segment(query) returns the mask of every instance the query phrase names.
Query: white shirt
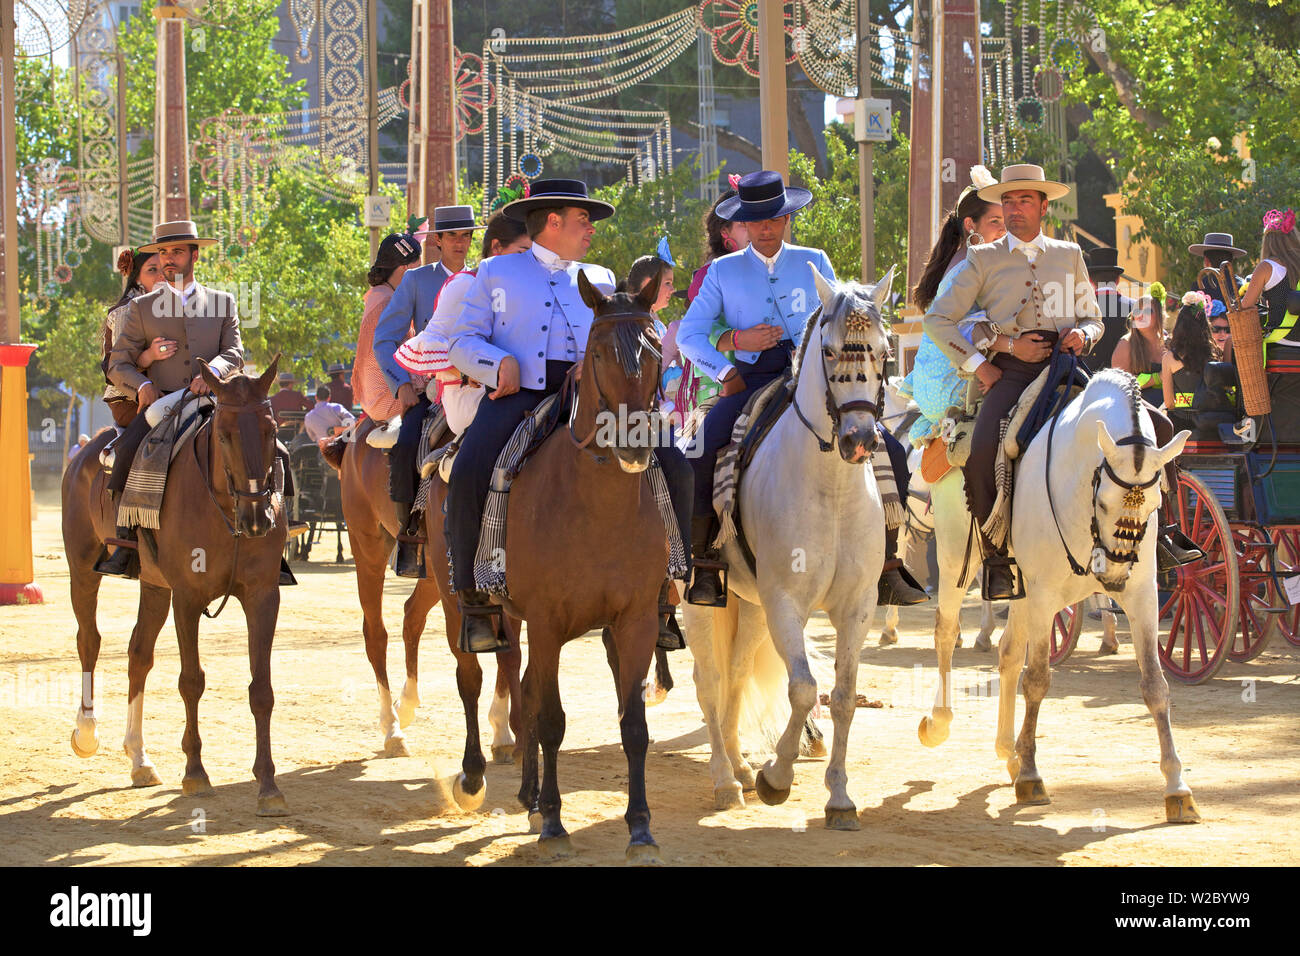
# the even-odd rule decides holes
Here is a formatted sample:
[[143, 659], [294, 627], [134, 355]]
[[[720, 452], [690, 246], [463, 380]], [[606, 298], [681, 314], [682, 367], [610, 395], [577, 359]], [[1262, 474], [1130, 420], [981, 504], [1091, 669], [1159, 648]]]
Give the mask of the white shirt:
[[531, 248], [536, 258], [552, 273], [566, 270], [573, 262], [560, 258], [557, 254], [539, 243], [534, 242]]
[[770, 258], [764, 255], [755, 247], [751, 245], [750, 247], [756, 257], [766, 265], [768, 274], [774, 273], [776, 262], [784, 248], [784, 242], [782, 242], [775, 255]]
[[318, 441], [329, 434], [330, 429], [338, 425], [349, 426], [356, 420], [351, 412], [339, 404], [327, 401], [317, 400], [316, 405], [304, 416], [304, 427], [309, 437], [314, 441]]
[[1286, 277], [1287, 270], [1285, 265], [1274, 260], [1268, 259], [1262, 259], [1260, 265], [1267, 263], [1271, 268], [1269, 277], [1265, 283], [1265, 291], [1270, 290], [1274, 287]]
[[196, 283], [192, 278], [184, 290], [177, 289], [173, 282], [167, 281], [168, 286], [181, 300], [183, 304], [187, 303], [188, 298], [192, 295], [196, 287]]

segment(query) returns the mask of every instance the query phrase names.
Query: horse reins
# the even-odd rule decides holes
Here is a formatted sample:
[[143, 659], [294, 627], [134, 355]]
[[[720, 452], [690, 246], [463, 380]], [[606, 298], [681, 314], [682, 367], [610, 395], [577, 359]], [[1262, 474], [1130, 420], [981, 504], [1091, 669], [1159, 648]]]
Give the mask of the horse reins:
[[[592, 379], [596, 390], [598, 402], [598, 412], [591, 431], [580, 441], [574, 431], [579, 402], [579, 382], [571, 370], [569, 374], [573, 397], [567, 428], [567, 433], [574, 447], [592, 456], [597, 464], [605, 464], [608, 458], [593, 451], [588, 447], [594, 439], [599, 429], [599, 413], [611, 410], [600, 386], [596, 363], [593, 358], [592, 367]], [[609, 322], [628, 320], [654, 320], [648, 313], [628, 313], [609, 317], [603, 320]], [[657, 384], [662, 366], [662, 356], [656, 360], [655, 380]], [[658, 407], [658, 384], [652, 397], [651, 412]], [[575, 364], [575, 368], [582, 367]]]
[[[227, 480], [228, 490], [236, 500], [236, 514], [234, 523], [227, 516], [223, 507], [217, 500], [211, 482], [211, 468], [204, 473], [198, 454], [199, 437], [203, 429], [212, 427], [214, 415], [202, 424], [193, 441], [193, 451], [196, 465], [203, 476], [205, 490], [234, 541], [229, 578], [220, 604], [214, 613], [203, 607], [202, 614], [209, 619], [216, 619], [224, 609], [232, 592], [239, 553], [239, 544], [244, 534], [238, 526], [238, 499], [243, 498], [251, 500], [269, 499], [273, 491], [274, 454], [260, 490], [255, 480], [250, 480], [251, 489], [247, 492], [238, 487], [229, 468], [223, 460], [223, 470]], [[241, 414], [263, 410], [270, 411], [272, 407], [268, 398], [259, 402], [247, 403], [235, 406], [225, 406], [217, 402], [216, 409]], [[245, 457], [245, 466], [248, 471], [247, 457], [249, 441], [241, 441], [241, 450]], [[242, 434], [245, 424], [241, 422], [241, 438], [247, 438]], [[223, 436], [217, 435], [218, 441], [223, 442]]]
[[[837, 406], [834, 402], [834, 397], [831, 387], [831, 380], [824, 350], [820, 350], [820, 356], [826, 387], [825, 397], [826, 409], [832, 421], [832, 441], [823, 440], [799, 407], [797, 391], [792, 399], [792, 405], [797, 416], [816, 440], [820, 451], [824, 453], [831, 451], [834, 447], [834, 436], [838, 430], [842, 416], [848, 412], [863, 411], [868, 412], [879, 422], [884, 401], [885, 376], [881, 374], [875, 402], [861, 399], [847, 402]], [[824, 328], [830, 321], [830, 316], [824, 314], [818, 324], [819, 330]], [[854, 312], [850, 315], [865, 315], [865, 313]], [[870, 360], [874, 369], [874, 357]], [[869, 350], [870, 346], [861, 346]]]

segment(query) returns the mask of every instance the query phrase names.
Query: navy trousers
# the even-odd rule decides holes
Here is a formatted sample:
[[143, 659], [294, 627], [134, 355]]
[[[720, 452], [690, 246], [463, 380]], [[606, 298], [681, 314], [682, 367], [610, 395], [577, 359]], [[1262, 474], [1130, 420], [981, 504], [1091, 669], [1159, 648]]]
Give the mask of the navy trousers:
[[389, 452], [389, 493], [393, 502], [414, 503], [418, 479], [417, 472], [418, 445], [423, 423], [431, 404], [430, 400], [422, 393], [417, 404], [404, 412], [397, 442]]

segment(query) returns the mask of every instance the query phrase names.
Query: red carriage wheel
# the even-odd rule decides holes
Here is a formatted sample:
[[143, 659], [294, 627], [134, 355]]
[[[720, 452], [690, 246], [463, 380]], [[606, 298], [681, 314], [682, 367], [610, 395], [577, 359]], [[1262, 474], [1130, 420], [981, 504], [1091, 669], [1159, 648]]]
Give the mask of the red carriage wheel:
[[1072, 653], [1082, 628], [1084, 601], [1058, 611], [1053, 620], [1049, 661], [1054, 666], [1063, 663]]
[[[1275, 559], [1279, 577], [1284, 583], [1287, 578], [1300, 574], [1300, 526], [1273, 527], [1272, 532], [1277, 545]], [[1284, 592], [1279, 597], [1285, 609], [1282, 614], [1274, 614], [1270, 616], [1269, 626], [1271, 631], [1279, 634], [1293, 646], [1300, 646], [1300, 604], [1290, 604]]]
[[1206, 554], [1202, 560], [1160, 576], [1161, 602], [1158, 639], [1158, 653], [1169, 677], [1182, 683], [1199, 684], [1215, 674], [1226, 658], [1237, 628], [1240, 582], [1232, 532], [1223, 509], [1205, 484], [1193, 474], [1180, 471], [1177, 490], [1162, 509], [1181, 529]]
[[1284, 595], [1279, 596], [1272, 577], [1271, 540], [1268, 533], [1259, 527], [1244, 525], [1234, 525], [1232, 531], [1237, 554], [1240, 585], [1239, 627], [1228, 650], [1228, 659], [1236, 663], [1249, 662], [1263, 651], [1272, 635], [1271, 620], [1286, 601]]

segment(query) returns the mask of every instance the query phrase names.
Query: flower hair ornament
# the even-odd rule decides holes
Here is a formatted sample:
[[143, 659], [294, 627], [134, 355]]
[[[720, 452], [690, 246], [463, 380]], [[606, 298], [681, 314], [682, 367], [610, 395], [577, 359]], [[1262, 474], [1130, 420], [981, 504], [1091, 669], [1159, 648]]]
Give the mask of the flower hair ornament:
[[730, 189], [738, 192], [741, 176], [738, 174], [729, 174], [727, 178]]
[[1162, 307], [1165, 305], [1166, 295], [1166, 290], [1164, 285], [1159, 280], [1151, 283], [1148, 289], [1148, 294], [1154, 301], [1158, 301]]
[[980, 189], [995, 185], [997, 181], [990, 171], [984, 165], [977, 165], [971, 168], [970, 173], [971, 183], [976, 189]]
[[137, 253], [137, 249], [131, 247], [127, 247], [120, 252], [116, 264], [118, 272], [125, 276], [129, 276], [134, 266], [134, 260]]
[[1183, 294], [1181, 301], [1181, 305], [1186, 306], [1194, 306], [1200, 309], [1208, 315], [1210, 311], [1212, 299], [1208, 294], [1198, 290], [1191, 290]]
[[1296, 223], [1296, 215], [1293, 209], [1287, 208], [1285, 212], [1275, 209], [1268, 211], [1263, 217], [1263, 226], [1266, 231], [1276, 231], [1284, 233], [1291, 233]]

